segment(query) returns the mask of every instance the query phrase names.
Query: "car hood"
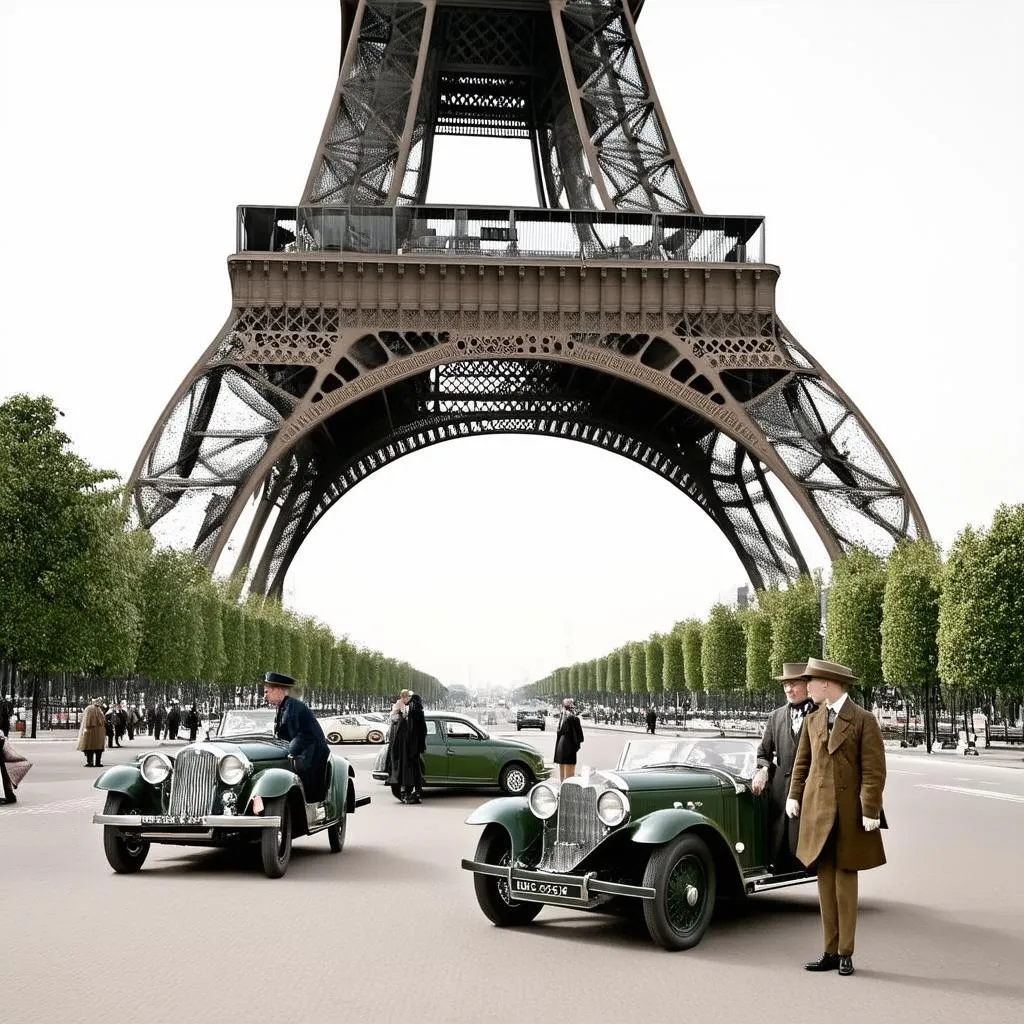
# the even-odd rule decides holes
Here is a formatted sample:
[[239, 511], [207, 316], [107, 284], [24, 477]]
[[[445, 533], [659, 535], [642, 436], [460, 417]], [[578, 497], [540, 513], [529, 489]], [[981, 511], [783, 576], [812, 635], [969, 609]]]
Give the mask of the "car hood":
[[543, 756], [539, 750], [531, 744], [513, 739], [491, 737], [486, 741], [491, 747], [512, 750], [528, 753], [543, 761]]
[[632, 792], [655, 792], [661, 790], [696, 789], [706, 789], [717, 786], [728, 786], [725, 776], [715, 772], [693, 768], [686, 769], [652, 769], [600, 772], [594, 773], [618, 786], [618, 779]]

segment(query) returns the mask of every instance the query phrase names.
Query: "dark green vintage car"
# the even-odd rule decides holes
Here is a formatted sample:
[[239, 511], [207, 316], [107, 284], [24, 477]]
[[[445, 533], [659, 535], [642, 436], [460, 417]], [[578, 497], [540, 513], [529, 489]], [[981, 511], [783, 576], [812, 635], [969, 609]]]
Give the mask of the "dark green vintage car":
[[141, 754], [131, 763], [110, 767], [94, 784], [108, 793], [103, 814], [94, 814], [93, 823], [102, 825], [104, 849], [109, 864], [118, 873], [134, 873], [143, 866], [152, 843], [194, 846], [223, 846], [258, 841], [265, 873], [271, 879], [283, 876], [289, 864], [293, 838], [326, 832], [332, 853], [343, 850], [348, 814], [370, 802], [370, 796], [356, 799], [354, 770], [346, 759], [331, 755], [320, 792], [306, 794], [287, 754], [288, 743], [273, 737], [274, 710], [226, 711], [214, 736], [177, 750], [165, 748]]
[[[423, 756], [424, 784], [428, 787], [468, 787], [499, 786], [503, 792], [512, 795], [524, 795], [533, 784], [547, 779], [550, 774], [541, 754], [535, 747], [516, 739], [493, 737], [467, 716], [445, 712], [427, 712], [425, 716], [427, 731], [425, 752]], [[378, 756], [371, 776], [376, 780], [387, 782], [387, 747]], [[399, 787], [393, 785], [394, 796], [399, 796]]]
[[485, 915], [498, 926], [528, 924], [545, 904], [587, 910], [627, 910], [639, 901], [651, 940], [668, 950], [688, 949], [700, 941], [710, 922], [716, 900], [813, 880], [807, 872], [776, 874], [768, 864], [768, 800], [752, 794], [749, 784], [756, 768], [757, 740], [669, 738], [628, 742], [615, 770], [597, 771], [569, 778], [559, 786], [544, 783], [534, 786], [528, 796], [492, 800], [474, 812], [467, 822], [485, 826], [473, 860], [462, 860], [462, 867], [473, 872], [477, 900]]

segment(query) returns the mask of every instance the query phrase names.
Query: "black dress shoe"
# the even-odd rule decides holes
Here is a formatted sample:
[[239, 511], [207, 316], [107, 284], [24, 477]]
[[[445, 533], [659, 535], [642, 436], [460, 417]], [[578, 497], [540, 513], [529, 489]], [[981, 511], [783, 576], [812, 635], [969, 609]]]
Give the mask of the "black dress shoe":
[[815, 972], [820, 972], [836, 970], [840, 968], [840, 958], [838, 954], [827, 953], [823, 953], [820, 959], [816, 961], [809, 962], [804, 965], [804, 970]]
[[854, 966], [852, 960], [852, 956], [841, 955], [839, 958], [838, 970], [839, 976], [848, 976], [854, 974], [855, 972]]

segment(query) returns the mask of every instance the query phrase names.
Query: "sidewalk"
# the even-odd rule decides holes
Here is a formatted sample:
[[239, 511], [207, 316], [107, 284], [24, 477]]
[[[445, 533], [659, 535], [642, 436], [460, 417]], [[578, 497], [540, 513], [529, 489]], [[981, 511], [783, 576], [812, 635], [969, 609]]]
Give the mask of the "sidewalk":
[[[16, 732], [12, 729], [8, 736], [8, 740], [15, 745], [24, 744], [33, 744], [43, 742], [66, 742], [77, 743], [79, 732], [78, 728], [66, 729], [37, 730], [37, 736], [34, 740], [27, 735]], [[123, 739], [123, 745], [145, 741], [152, 745], [175, 744], [188, 743], [187, 731], [184, 740], [179, 732], [179, 738], [174, 741], [162, 739], [154, 742], [154, 738], [146, 733], [136, 733], [133, 740]]]

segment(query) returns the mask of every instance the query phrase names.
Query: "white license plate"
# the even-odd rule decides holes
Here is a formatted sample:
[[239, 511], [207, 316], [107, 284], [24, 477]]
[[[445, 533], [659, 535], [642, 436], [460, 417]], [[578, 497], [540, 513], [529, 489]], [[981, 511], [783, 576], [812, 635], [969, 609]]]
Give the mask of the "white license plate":
[[201, 824], [201, 816], [174, 815], [141, 815], [142, 824], [147, 825], [190, 826]]

